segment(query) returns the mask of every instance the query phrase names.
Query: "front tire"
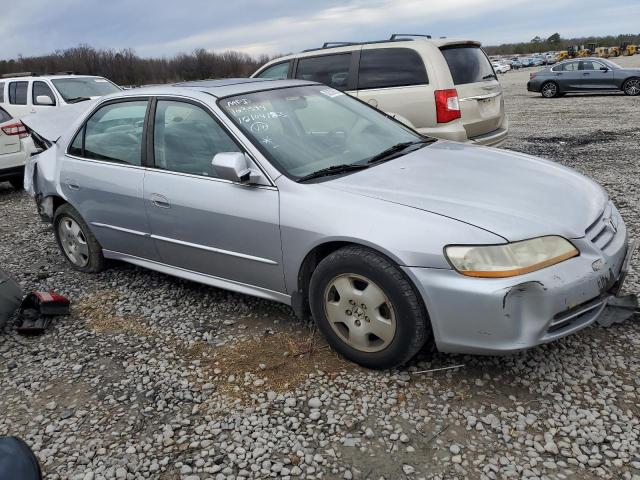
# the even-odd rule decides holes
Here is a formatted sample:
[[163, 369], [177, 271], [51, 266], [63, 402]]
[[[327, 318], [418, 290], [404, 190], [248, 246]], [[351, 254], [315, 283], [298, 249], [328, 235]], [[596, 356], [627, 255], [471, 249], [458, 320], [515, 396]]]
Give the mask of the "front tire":
[[635, 77], [633, 78], [627, 79], [623, 85], [623, 90], [626, 95], [632, 96], [636, 96], [640, 94], [640, 78]]
[[60, 249], [67, 260], [76, 270], [89, 273], [96, 273], [102, 270], [105, 262], [101, 246], [77, 210], [69, 204], [64, 204], [56, 210], [53, 223], [56, 240]]
[[310, 284], [310, 305], [314, 320], [330, 345], [346, 358], [367, 368], [381, 369], [399, 366], [411, 359], [432, 336], [427, 313], [413, 286], [397, 265], [370, 249], [357, 246], [348, 246], [335, 251], [321, 261], [313, 273]]
[[544, 98], [553, 98], [558, 97], [560, 93], [560, 89], [558, 84], [554, 82], [549, 81], [544, 83], [541, 87], [541, 93]]

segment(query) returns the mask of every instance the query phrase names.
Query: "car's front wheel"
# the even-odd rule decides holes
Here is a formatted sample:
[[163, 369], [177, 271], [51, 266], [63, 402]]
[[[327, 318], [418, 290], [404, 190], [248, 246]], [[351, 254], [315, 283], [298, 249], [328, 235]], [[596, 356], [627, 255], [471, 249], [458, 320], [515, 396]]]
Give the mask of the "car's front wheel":
[[64, 204], [56, 210], [53, 223], [56, 240], [61, 250], [65, 257], [75, 269], [85, 272], [89, 272], [93, 273], [101, 271], [104, 267], [104, 259], [101, 246], [85, 222], [75, 208], [68, 204]]
[[640, 94], [640, 78], [634, 78], [627, 79], [623, 85], [623, 90], [626, 95], [632, 96], [636, 96]]
[[365, 367], [378, 369], [394, 367], [403, 364], [414, 356], [431, 336], [429, 321], [423, 304], [411, 283], [397, 265], [369, 248], [356, 246], [348, 246], [334, 252], [321, 261], [312, 275], [309, 294], [312, 313], [316, 323], [333, 348], [347, 358]]
[[553, 98], [559, 96], [560, 91], [559, 90], [559, 85], [554, 82], [547, 82], [542, 85], [541, 89], [541, 93], [543, 97], [548, 98]]

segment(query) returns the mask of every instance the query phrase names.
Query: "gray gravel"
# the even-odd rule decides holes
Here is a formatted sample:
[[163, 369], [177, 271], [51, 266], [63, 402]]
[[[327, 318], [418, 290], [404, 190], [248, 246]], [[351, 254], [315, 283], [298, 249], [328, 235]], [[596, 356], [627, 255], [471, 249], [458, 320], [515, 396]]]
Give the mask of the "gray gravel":
[[[50, 479], [189, 479], [281, 478], [390, 479], [617, 478], [640, 479], [639, 360], [634, 350], [640, 346], [639, 316], [608, 329], [593, 327], [555, 343], [508, 357], [454, 356], [425, 352], [401, 371], [367, 372], [336, 357], [309, 326], [301, 325], [285, 306], [198, 285], [118, 263], [99, 275], [89, 276], [72, 271], [61, 259], [49, 228], [37, 220], [31, 199], [0, 182], [0, 264], [14, 273], [25, 289], [55, 289], [74, 300], [72, 316], [57, 319], [47, 335], [29, 340], [8, 331], [0, 334], [0, 434], [17, 434], [33, 446]], [[633, 236], [640, 237], [640, 163], [640, 97], [576, 95], [550, 101], [525, 91], [527, 71], [502, 75], [511, 127], [507, 148], [550, 158], [590, 175], [607, 188], [625, 218]], [[420, 370], [460, 364], [464, 367], [431, 373], [415, 373]], [[628, 290], [639, 294], [639, 278], [636, 272], [629, 279]], [[640, 66], [640, 55], [619, 61]]]

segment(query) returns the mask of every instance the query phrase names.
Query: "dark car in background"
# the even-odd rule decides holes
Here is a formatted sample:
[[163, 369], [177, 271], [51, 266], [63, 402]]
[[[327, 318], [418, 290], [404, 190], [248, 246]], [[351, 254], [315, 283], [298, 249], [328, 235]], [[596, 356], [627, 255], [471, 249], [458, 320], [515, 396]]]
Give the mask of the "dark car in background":
[[543, 70], [531, 74], [527, 87], [528, 91], [541, 93], [544, 98], [553, 98], [569, 93], [593, 92], [598, 91], [602, 92], [623, 91], [626, 95], [635, 96], [640, 94], [640, 69], [624, 68], [611, 61], [600, 58], [584, 58], [564, 61]]

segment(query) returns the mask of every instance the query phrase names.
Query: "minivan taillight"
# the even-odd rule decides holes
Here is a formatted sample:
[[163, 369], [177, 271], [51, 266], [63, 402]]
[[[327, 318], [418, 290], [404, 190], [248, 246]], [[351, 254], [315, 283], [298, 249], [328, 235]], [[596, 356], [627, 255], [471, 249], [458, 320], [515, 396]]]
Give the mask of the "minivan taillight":
[[20, 138], [24, 138], [28, 136], [27, 130], [25, 126], [22, 122], [18, 120], [18, 121], [6, 124], [1, 127], [3, 133], [9, 136], [13, 136], [17, 135]]
[[438, 123], [446, 123], [456, 119], [461, 118], [461, 114], [458, 96], [456, 89], [448, 89], [444, 90], [437, 90], [434, 92], [435, 96], [437, 120]]

